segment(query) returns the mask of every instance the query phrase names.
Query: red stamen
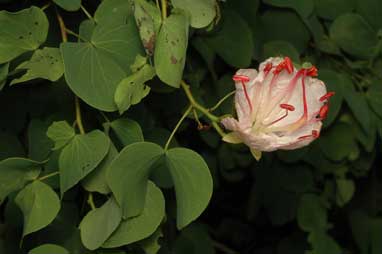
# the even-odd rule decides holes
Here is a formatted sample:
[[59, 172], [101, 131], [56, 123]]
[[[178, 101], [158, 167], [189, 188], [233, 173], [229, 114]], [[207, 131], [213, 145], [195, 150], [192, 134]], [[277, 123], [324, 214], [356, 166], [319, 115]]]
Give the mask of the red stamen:
[[270, 62], [271, 63], [267, 63], [266, 66], [265, 66], [263, 71], [264, 71], [266, 75], [269, 73], [273, 66], [274, 65]]
[[321, 102], [326, 100], [335, 95], [335, 92], [331, 91], [332, 92], [329, 92], [324, 95], [319, 99]]
[[288, 104], [280, 104], [280, 107], [287, 110], [292, 111], [296, 110], [294, 109], [296, 108], [292, 105]]
[[319, 76], [318, 75], [318, 71], [316, 67], [314, 66], [313, 66], [308, 69], [307, 70], [307, 75], [313, 77]]
[[234, 82], [235, 81], [247, 82], [251, 80], [250, 79], [248, 76], [242, 75], [234, 75], [233, 78]]
[[315, 138], [318, 138], [319, 136], [319, 134], [317, 130], [312, 130], [312, 134], [299, 137], [298, 140], [303, 140], [309, 138], [313, 138], [311, 137]]
[[325, 119], [327, 116], [329, 109], [329, 108], [328, 104], [324, 104], [320, 109], [318, 114], [318, 118], [321, 120]]
[[286, 68], [289, 74], [293, 72], [294, 68], [293, 64], [290, 58], [289, 57], [285, 57], [284, 60]]

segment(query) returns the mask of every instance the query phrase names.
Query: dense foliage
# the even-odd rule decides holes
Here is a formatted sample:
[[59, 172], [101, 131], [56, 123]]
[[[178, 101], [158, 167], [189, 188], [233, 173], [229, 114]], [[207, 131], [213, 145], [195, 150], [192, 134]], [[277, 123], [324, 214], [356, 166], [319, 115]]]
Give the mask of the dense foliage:
[[[300, 254], [378, 254], [382, 253], [381, 181], [380, 162], [382, 127], [382, 59], [381, 55], [382, 6], [379, 0], [129, 0], [64, 0], [42, 1], [0, 0], [0, 254], [28, 253], [33, 254], [123, 254], [142, 253], [211, 254], [215, 253]], [[260, 161], [256, 161], [246, 146], [223, 143], [221, 137], [225, 131], [219, 123], [219, 117], [234, 113], [232, 92], [234, 88], [232, 76], [238, 68], [257, 68], [259, 63], [269, 56], [290, 56], [296, 64], [311, 63], [319, 68], [319, 76], [335, 94], [330, 103], [330, 110], [319, 139], [307, 147], [298, 150], [264, 153]]]

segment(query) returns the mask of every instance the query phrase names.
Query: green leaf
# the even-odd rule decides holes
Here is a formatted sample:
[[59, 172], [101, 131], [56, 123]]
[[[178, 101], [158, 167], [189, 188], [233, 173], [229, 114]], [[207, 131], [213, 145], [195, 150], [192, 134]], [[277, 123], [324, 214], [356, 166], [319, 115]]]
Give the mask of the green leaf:
[[264, 44], [263, 48], [263, 52], [262, 59], [266, 59], [270, 57], [281, 56], [286, 56], [290, 57], [293, 61], [298, 63], [300, 62], [299, 58], [299, 54], [297, 50], [294, 47], [294, 46], [289, 43], [285, 41], [271, 41], [269, 42]]
[[213, 0], [171, 0], [172, 4], [176, 8], [182, 9], [190, 14], [191, 18], [190, 25], [195, 28], [202, 28], [208, 26], [214, 19], [216, 15], [216, 2]]
[[[292, 11], [286, 10], [268, 10], [261, 16], [259, 21], [257, 25], [259, 25], [261, 29], [259, 29], [257, 36], [260, 36], [259, 33], [263, 36], [264, 42], [267, 42], [277, 40], [283, 40], [288, 42], [296, 48], [300, 53], [304, 51], [307, 47], [310, 39], [310, 34], [308, 30], [305, 25], [297, 14]], [[295, 29], [286, 29], [286, 27], [292, 27]], [[256, 37], [256, 31], [255, 34]]]
[[337, 17], [342, 14], [349, 13], [355, 8], [355, 0], [315, 0], [315, 6], [318, 17], [319, 16], [326, 19], [333, 20]]
[[17, 67], [16, 70], [21, 69], [27, 70], [25, 74], [21, 77], [17, 79], [12, 80], [11, 85], [20, 83], [39, 78], [46, 79], [52, 81], [56, 81], [62, 76], [64, 72], [64, 68], [60, 52], [58, 48], [53, 48], [43, 47], [45, 48], [36, 50], [29, 61], [24, 62]]
[[86, 40], [90, 41], [96, 25], [93, 20], [85, 20], [83, 21], [82, 21], [79, 27], [79, 36], [85, 40]]
[[164, 217], [165, 213], [165, 201], [162, 193], [160, 189], [155, 186], [151, 181], [146, 182], [147, 187], [147, 191], [143, 199], [146, 200], [142, 213], [140, 215], [123, 221], [117, 229], [112, 235], [105, 243], [103, 246], [105, 248], [112, 248], [130, 244], [141, 240], [150, 236], [158, 227], [162, 221]]
[[375, 50], [377, 43], [377, 37], [375, 32], [370, 26], [360, 15], [356, 14], [352, 14], [344, 14], [338, 17], [332, 24], [330, 28], [330, 37], [346, 52], [354, 56], [364, 59], [371, 58], [376, 54]]
[[106, 180], [106, 173], [111, 163], [118, 154], [118, 152], [113, 143], [111, 143], [109, 151], [105, 158], [102, 161], [90, 174], [82, 181], [82, 185], [87, 191], [92, 192], [98, 192], [102, 194], [107, 194], [111, 192]]
[[3, 89], [6, 84], [9, 70], [9, 63], [4, 63], [6, 64], [1, 64], [0, 67], [0, 92]]
[[338, 123], [328, 130], [329, 131], [324, 132], [318, 141], [318, 143], [324, 155], [328, 158], [335, 161], [340, 161], [344, 159], [352, 153], [357, 146], [354, 135], [353, 131], [348, 124], [342, 123]]
[[59, 5], [62, 8], [68, 11], [76, 11], [80, 9], [81, 5], [81, 0], [53, 0], [55, 4]]
[[30, 159], [38, 161], [42, 161], [46, 160], [53, 147], [53, 143], [47, 136], [47, 131], [49, 124], [40, 120], [36, 119], [32, 119], [29, 125], [28, 130], [28, 154]]
[[134, 143], [125, 147], [113, 161], [108, 170], [106, 175], [108, 184], [114, 195], [118, 203], [122, 208], [124, 218], [128, 218], [136, 216], [141, 213], [145, 203], [145, 199], [147, 188], [147, 182], [151, 169], [163, 154], [163, 148], [157, 145], [157, 144], [145, 142], [141, 142], [137, 143]]
[[135, 18], [139, 31], [141, 40], [144, 47], [148, 55], [153, 55], [155, 44], [156, 36], [159, 31], [161, 24], [162, 20], [160, 10], [152, 2], [148, 2], [145, 0], [134, 0], [134, 14]]
[[0, 11], [0, 63], [4, 63], [9, 61], [28, 51], [36, 50], [47, 38], [48, 28], [49, 24], [45, 13], [39, 8], [32, 6], [32, 7], [13, 13], [5, 11]]
[[65, 121], [61, 121], [57, 122], [53, 122], [49, 128], [48, 129], [46, 134], [55, 144], [53, 150], [57, 150], [62, 148], [68, 144], [75, 136], [75, 132], [73, 128]]
[[161, 247], [159, 240], [163, 237], [163, 233], [160, 227], [158, 227], [156, 231], [149, 237], [145, 239], [144, 239], [138, 243], [141, 247], [144, 250], [145, 254], [157, 254]]
[[309, 236], [308, 240], [312, 245], [314, 254], [339, 254], [343, 253], [342, 249], [340, 247], [334, 240], [334, 239], [322, 231], [318, 231], [316, 232], [312, 232]]
[[381, 101], [382, 95], [382, 87], [380, 84], [380, 80], [373, 80], [367, 92], [367, 96], [368, 102], [370, 106], [374, 111], [374, 112], [378, 114], [378, 116], [382, 118], [382, 99]]
[[[233, 11], [225, 11], [223, 14], [224, 18], [221, 29], [220, 29], [214, 34], [205, 38], [207, 43], [225, 62], [234, 67], [243, 68], [249, 66], [251, 62], [252, 56], [254, 49], [253, 45], [252, 32], [247, 24], [240, 15]], [[241, 36], [234, 36], [239, 35]]]
[[357, 12], [364, 17], [367, 22], [377, 31], [382, 28], [382, 18], [380, 14], [382, 11], [382, 6], [380, 1], [378, 0], [355, 0], [357, 9]]
[[158, 35], [155, 47], [154, 60], [156, 71], [159, 78], [165, 83], [173, 87], [179, 87], [182, 76], [186, 58], [186, 53], [188, 42], [188, 30], [189, 23], [186, 14], [180, 13], [174, 13], [164, 20]]
[[174, 148], [167, 151], [166, 156], [166, 162], [172, 177], [175, 187], [177, 203], [177, 228], [180, 230], [197, 218], [204, 210], [207, 206], [212, 196], [213, 184], [211, 175], [207, 165], [201, 156], [195, 152], [191, 150], [183, 148]]
[[283, 7], [290, 8], [294, 9], [297, 13], [303, 17], [307, 17], [313, 12], [314, 6], [314, 1], [312, 0], [264, 0], [265, 3], [268, 4], [278, 7]]
[[348, 179], [336, 179], [337, 186], [336, 199], [336, 203], [340, 206], [342, 207], [343, 206], [351, 200], [355, 192], [355, 185], [353, 181]]
[[102, 207], [92, 210], [85, 216], [81, 222], [79, 227], [81, 232], [81, 236], [82, 242], [87, 249], [93, 250], [97, 249], [103, 245], [104, 243], [118, 227], [122, 219], [122, 214], [121, 209], [116, 202], [112, 196]]
[[74, 93], [88, 104], [91, 106], [104, 111], [115, 111], [117, 108], [114, 101], [114, 93], [119, 83], [126, 75], [125, 71], [107, 54], [103, 51], [96, 48], [89, 43], [63, 43], [60, 45], [65, 67], [65, 78], [69, 86]]
[[52, 244], [45, 244], [30, 250], [28, 254], [65, 254], [69, 254], [69, 252], [64, 248], [60, 246]]
[[92, 46], [93, 46], [99, 51], [101, 51], [115, 61], [126, 73], [130, 73], [130, 67], [134, 62], [138, 54], [142, 55], [144, 54], [138, 30], [135, 21], [134, 17], [131, 13], [129, 16], [125, 17], [125, 21], [121, 24], [115, 24], [114, 21], [111, 23], [100, 23], [94, 28], [91, 39]]
[[361, 92], [357, 92], [353, 83], [351, 79], [348, 75], [341, 75], [342, 80], [343, 90], [344, 99], [354, 115], [356, 119], [360, 124], [365, 132], [368, 133], [371, 127], [371, 114], [370, 109], [367, 102], [366, 96]]
[[301, 197], [299, 205], [297, 212], [297, 221], [300, 228], [307, 232], [311, 232], [324, 231], [328, 228], [327, 221], [327, 212], [325, 208], [322, 204], [320, 199], [317, 195], [313, 194], [306, 194]]
[[106, 156], [109, 150], [110, 144], [109, 138], [102, 132], [98, 130], [95, 130], [91, 132], [83, 135], [77, 135], [72, 139], [68, 145], [64, 147], [60, 155], [59, 159], [60, 185], [61, 195], [76, 184], [96, 168]]
[[130, 144], [144, 141], [143, 134], [141, 128], [137, 122], [133, 120], [125, 118], [119, 118], [121, 119], [114, 120], [110, 125], [115, 134], [122, 144], [124, 146], [130, 145]]
[[342, 85], [342, 81], [341, 77], [338, 73], [333, 70], [325, 69], [320, 69], [318, 74], [319, 74], [318, 78], [324, 82], [327, 88], [327, 91], [334, 91], [335, 95], [334, 96], [330, 98], [329, 111], [327, 117], [323, 122], [324, 122], [324, 126], [326, 127], [332, 124], [338, 115], [340, 111], [342, 104], [343, 100]]
[[102, 1], [100, 5], [98, 7], [94, 15], [94, 18], [97, 23], [112, 23], [116, 25], [120, 25], [126, 23], [126, 18], [132, 16], [133, 16], [132, 6], [131, 1], [119, 0], [105, 0], [107, 1]]
[[41, 169], [41, 163], [27, 159], [21, 158], [8, 158], [0, 162], [0, 204], [11, 192], [16, 191], [22, 188], [30, 181], [34, 180], [39, 176]]
[[151, 79], [155, 76], [155, 69], [146, 63], [140, 70], [136, 72], [124, 79], [119, 83], [115, 93], [114, 99], [120, 113], [121, 114], [128, 109], [132, 105], [138, 104], [141, 100], [149, 94], [150, 88], [145, 85], [145, 81], [146, 82]]
[[24, 216], [24, 222], [23, 237], [29, 234], [39, 230], [45, 227], [50, 224], [57, 215], [60, 209], [60, 201], [56, 193], [47, 185], [39, 181], [35, 181], [28, 185], [22, 190], [18, 194], [15, 199], [16, 204], [18, 205], [23, 212]]

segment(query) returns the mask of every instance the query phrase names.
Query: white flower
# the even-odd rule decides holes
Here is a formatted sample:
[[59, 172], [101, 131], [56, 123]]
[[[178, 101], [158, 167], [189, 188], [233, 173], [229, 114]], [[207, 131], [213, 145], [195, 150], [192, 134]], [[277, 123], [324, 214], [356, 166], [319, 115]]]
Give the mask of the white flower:
[[335, 93], [331, 92], [327, 93], [325, 84], [318, 79], [314, 78], [317, 74], [317, 70], [314, 66], [307, 69], [295, 69], [290, 58], [270, 58], [260, 64], [259, 73], [254, 69], [240, 69], [233, 77], [236, 87], [235, 104], [238, 120], [231, 117], [225, 118], [221, 121], [225, 128], [232, 131], [222, 139], [230, 143], [239, 143], [243, 142], [250, 147], [253, 154], [258, 159], [262, 151], [272, 151], [280, 149], [289, 150], [296, 149], [307, 145], [319, 137], [322, 121], [326, 116], [329, 108], [328, 99]]

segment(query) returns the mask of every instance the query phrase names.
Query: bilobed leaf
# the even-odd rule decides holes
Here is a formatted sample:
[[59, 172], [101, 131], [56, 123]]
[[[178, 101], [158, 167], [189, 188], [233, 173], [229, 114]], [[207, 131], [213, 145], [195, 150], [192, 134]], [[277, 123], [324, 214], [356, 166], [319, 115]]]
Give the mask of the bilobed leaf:
[[107, 155], [106, 156], [98, 166], [82, 181], [82, 185], [87, 191], [92, 192], [98, 192], [102, 194], [107, 194], [111, 192], [106, 180], [106, 173], [111, 163], [118, 154], [118, 152], [114, 145], [115, 144], [110, 143], [110, 148]]
[[121, 119], [114, 120], [110, 125], [112, 129], [115, 133], [117, 137], [121, 142], [124, 147], [133, 143], [140, 142], [144, 141], [143, 134], [141, 128], [137, 122], [133, 120], [126, 118], [119, 118]]
[[315, 6], [317, 13], [317, 15], [323, 18], [332, 20], [342, 14], [349, 13], [355, 8], [355, 4], [356, 0], [315, 0]]
[[380, 14], [382, 11], [382, 3], [378, 0], [353, 0], [349, 2], [356, 2], [356, 7], [357, 13], [361, 14], [372, 27], [377, 31], [382, 28], [382, 18]]
[[177, 202], [177, 225], [178, 229], [182, 229], [198, 217], [206, 208], [212, 196], [213, 184], [211, 175], [207, 165], [201, 156], [195, 152], [191, 150], [183, 148], [174, 148], [167, 151], [166, 156], [166, 161], [174, 183]]
[[265, 0], [264, 2], [271, 5], [278, 7], [285, 7], [294, 9], [297, 13], [303, 17], [307, 17], [313, 12], [314, 6], [314, 1], [312, 0]]
[[163, 220], [165, 213], [165, 201], [162, 193], [160, 189], [154, 185], [151, 181], [145, 182], [147, 186], [147, 191], [143, 200], [145, 200], [144, 207], [141, 214], [135, 217], [122, 221], [122, 222], [117, 229], [105, 243], [103, 246], [105, 248], [111, 248], [118, 247], [139, 241], [150, 236], [152, 234], [153, 234]]
[[343, 252], [340, 247], [334, 240], [334, 239], [327, 234], [323, 231], [316, 231], [309, 234], [308, 240], [312, 245], [313, 249], [313, 253], [318, 254], [339, 254]]
[[195, 28], [202, 28], [208, 26], [214, 19], [216, 15], [216, 2], [213, 0], [170, 0], [175, 8], [178, 8], [188, 12], [191, 17], [190, 25]]
[[286, 56], [290, 57], [293, 61], [299, 63], [299, 55], [298, 51], [294, 48], [294, 46], [289, 43], [285, 41], [271, 41], [269, 42], [264, 44], [263, 48], [263, 52], [262, 59], [266, 59], [270, 57], [281, 56]]
[[81, 0], [54, 0], [54, 2], [62, 8], [68, 11], [76, 11], [80, 9], [81, 5]]
[[39, 78], [46, 79], [52, 81], [56, 81], [62, 76], [64, 72], [64, 68], [60, 52], [58, 48], [54, 48], [44, 47], [46, 48], [36, 50], [29, 61], [23, 63], [19, 65], [16, 69], [25, 69], [26, 73], [19, 78], [12, 80], [11, 85], [24, 82], [35, 79]]
[[145, 199], [147, 188], [147, 183], [150, 172], [153, 165], [163, 154], [163, 148], [156, 144], [145, 142], [137, 142], [139, 143], [134, 143], [125, 147], [113, 161], [110, 166], [107, 172], [107, 182], [123, 212], [123, 217], [128, 218], [136, 216], [141, 213], [145, 203]]
[[69, 86], [75, 94], [91, 106], [104, 111], [115, 111], [117, 108], [114, 101], [114, 95], [116, 88], [121, 80], [126, 76], [126, 72], [107, 54], [103, 51], [96, 48], [89, 43], [72, 43], [64, 43], [60, 45], [65, 67], [65, 78]]
[[116, 25], [120, 25], [125, 23], [126, 22], [126, 18], [130, 16], [133, 16], [133, 13], [131, 1], [119, 0], [105, 0], [107, 1], [102, 1], [99, 5], [94, 15], [94, 18], [97, 23], [101, 23], [105, 24], [108, 23], [112, 23]]
[[156, 72], [159, 78], [165, 83], [173, 87], [179, 87], [182, 76], [186, 58], [186, 52], [188, 44], [188, 38], [189, 22], [187, 16], [181, 12], [175, 12], [163, 21], [163, 22], [158, 35], [155, 47], [154, 60]]
[[47, 37], [49, 23], [44, 12], [39, 8], [32, 6], [32, 7], [13, 13], [5, 11], [0, 11], [0, 63], [5, 63], [15, 58], [23, 53], [37, 49], [45, 41]]
[[368, 102], [371, 107], [378, 115], [378, 116], [382, 117], [382, 99], [381, 101], [382, 95], [382, 87], [379, 80], [374, 80], [368, 90], [367, 95]]
[[355, 185], [353, 181], [348, 179], [336, 179], [337, 187], [336, 197], [336, 201], [339, 206], [343, 206], [350, 201], [354, 194], [355, 190]]
[[240, 15], [233, 11], [224, 11], [224, 18], [221, 29], [220, 29], [214, 34], [205, 38], [205, 40], [210, 47], [226, 62], [231, 66], [244, 68], [250, 64], [252, 56], [254, 50], [253, 45], [252, 32], [249, 27], [247, 23], [242, 19]]
[[104, 243], [116, 229], [119, 225], [122, 219], [122, 214], [121, 209], [116, 202], [112, 196], [102, 207], [92, 210], [85, 216], [81, 222], [79, 227], [81, 232], [81, 236], [82, 242], [87, 249], [93, 250], [97, 249], [103, 245]]
[[161, 14], [158, 8], [151, 2], [144, 0], [134, 0], [134, 14], [135, 18], [139, 31], [142, 43], [148, 55], [152, 55], [154, 51], [155, 43], [157, 34], [159, 30], [161, 23]]
[[16, 191], [24, 187], [24, 185], [33, 180], [37, 178], [41, 171], [41, 163], [27, 159], [21, 158], [8, 158], [0, 162], [0, 204], [11, 192]]
[[7, 80], [7, 76], [9, 71], [9, 63], [5, 63], [0, 65], [0, 92], [4, 87], [5, 85]]
[[330, 28], [330, 37], [346, 52], [354, 56], [358, 57], [362, 59], [366, 59], [372, 57], [376, 54], [375, 49], [377, 42], [377, 37], [376, 33], [364, 19], [364, 18], [357, 14], [347, 13], [349, 14], [344, 14], [336, 18], [336, 19], [332, 24]]
[[46, 134], [55, 144], [53, 150], [57, 150], [65, 146], [74, 138], [75, 134], [75, 132], [73, 128], [65, 121], [61, 121], [57, 122], [53, 122], [49, 128], [48, 129]]
[[29, 125], [28, 130], [28, 154], [31, 159], [38, 161], [42, 161], [46, 160], [53, 147], [53, 142], [47, 136], [47, 131], [49, 124], [43, 121], [36, 119], [32, 119]]
[[119, 110], [120, 114], [127, 110], [132, 105], [138, 104], [141, 100], [149, 94], [150, 88], [145, 85], [145, 81], [146, 82], [151, 79], [155, 76], [155, 69], [146, 63], [139, 71], [132, 74], [123, 80], [119, 83], [114, 96], [115, 102]]
[[28, 254], [65, 254], [69, 254], [69, 252], [64, 248], [58, 245], [52, 244], [45, 244], [30, 250]]
[[[261, 16], [259, 21], [260, 31], [259, 31], [262, 35], [265, 42], [277, 40], [283, 40], [288, 42], [292, 45], [301, 53], [307, 48], [310, 37], [309, 32], [305, 25], [297, 14], [290, 10], [278, 10], [268, 10]], [[294, 27], [294, 29], [286, 29], [286, 27]], [[256, 37], [256, 30], [255, 35]]]
[[59, 159], [60, 181], [60, 185], [61, 195], [80, 181], [98, 166], [108, 153], [110, 145], [110, 140], [104, 133], [98, 130], [95, 130], [89, 133], [81, 135], [77, 135], [72, 139], [68, 145], [64, 147], [60, 155]]
[[297, 221], [301, 229], [307, 232], [321, 231], [325, 231], [328, 227], [327, 222], [327, 212], [320, 199], [317, 195], [313, 194], [306, 194], [301, 197], [300, 202], [297, 213]]
[[16, 204], [20, 207], [24, 215], [24, 225], [23, 236], [30, 234], [43, 228], [50, 224], [57, 215], [60, 209], [60, 202], [57, 194], [47, 185], [39, 181], [35, 181], [28, 185], [22, 190], [18, 194], [15, 199]]

